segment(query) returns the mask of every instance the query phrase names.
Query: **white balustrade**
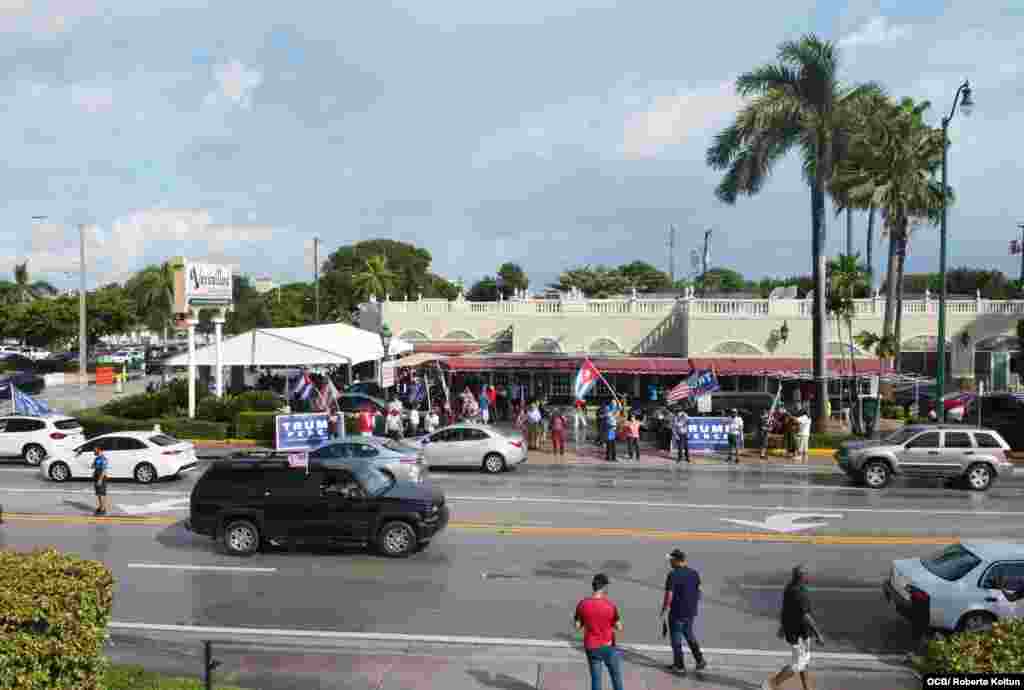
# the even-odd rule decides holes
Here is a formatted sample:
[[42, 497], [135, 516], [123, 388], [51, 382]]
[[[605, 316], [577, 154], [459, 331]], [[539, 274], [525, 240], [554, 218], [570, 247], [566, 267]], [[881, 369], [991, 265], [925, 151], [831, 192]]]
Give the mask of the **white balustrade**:
[[628, 314], [630, 311], [630, 302], [625, 300], [606, 299], [608, 300], [589, 300], [587, 303], [587, 312], [593, 314], [600, 314], [604, 315], [611, 314]]

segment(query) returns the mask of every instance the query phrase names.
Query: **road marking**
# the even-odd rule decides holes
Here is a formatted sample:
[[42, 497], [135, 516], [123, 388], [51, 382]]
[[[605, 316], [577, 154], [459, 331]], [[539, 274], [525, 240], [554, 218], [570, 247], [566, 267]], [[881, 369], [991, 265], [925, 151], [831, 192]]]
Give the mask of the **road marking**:
[[[805, 588], [810, 592], [829, 593], [864, 593], [879, 594], [881, 587], [829, 587], [809, 586]], [[738, 589], [757, 591], [776, 591], [781, 594], [786, 586], [785, 582], [775, 585], [755, 585], [741, 584], [737, 585]]]
[[[363, 633], [323, 630], [300, 630], [154, 624], [139, 622], [111, 621], [107, 627], [113, 630], [127, 632], [157, 632], [198, 635], [208, 639], [220, 635], [236, 642], [240, 637], [251, 636], [259, 639], [274, 638], [298, 638], [341, 641], [369, 641], [480, 646], [498, 646], [508, 648], [534, 648], [576, 650], [578, 646], [575, 642], [524, 638], [500, 638], [454, 635], [420, 635], [393, 633]], [[815, 658], [832, 661], [893, 663], [905, 659], [904, 655], [896, 655], [825, 652], [815, 652]], [[792, 652], [772, 650], [724, 648], [704, 648], [705, 652], [714, 655], [789, 658]], [[621, 646], [626, 649], [652, 653], [666, 653], [666, 645], [630, 644]]]
[[[793, 506], [787, 506], [677, 503], [660, 503], [636, 501], [620, 501], [589, 499], [557, 498], [516, 496], [447, 496], [447, 501], [476, 501], [526, 503], [547, 503], [656, 508], [706, 510], [740, 510], [763, 511], [781, 511], [792, 510]], [[850, 508], [842, 507], [843, 513], [878, 513], [924, 515], [1024, 517], [1024, 512], [1014, 511], [992, 511], [905, 509], [863, 508]], [[810, 512], [826, 512], [835, 508], [830, 506], [824, 507], [807, 507], [800, 509]]]
[[153, 513], [167, 512], [184, 509], [188, 506], [190, 499], [188, 497], [177, 499], [170, 499], [142, 505], [136, 505], [118, 504], [117, 507], [126, 514], [133, 515], [137, 515]]
[[[27, 494], [55, 494], [59, 495], [74, 494], [93, 494], [93, 488], [69, 489], [45, 488], [26, 488], [0, 487], [0, 493]], [[132, 495], [163, 496], [183, 498], [188, 498], [190, 494], [188, 493], [157, 490], [150, 491], [144, 490], [128, 490], [109, 490], [108, 495]]]
[[200, 571], [231, 572], [272, 573], [277, 572], [277, 568], [267, 567], [245, 567], [179, 564], [155, 564], [133, 563], [127, 565], [126, 568], [140, 569], [177, 570]]
[[[749, 527], [754, 527], [775, 532], [790, 533], [827, 526], [828, 523], [819, 521], [823, 519], [840, 519], [844, 516], [840, 514], [792, 513], [771, 514], [762, 522], [721, 518], [722, 521]], [[816, 519], [814, 522], [798, 523], [797, 520]]]
[[780, 490], [795, 489], [811, 490], [834, 491], [853, 491], [861, 493], [867, 493], [868, 489], [862, 487], [817, 485], [807, 484], [763, 484], [758, 485], [760, 489]]

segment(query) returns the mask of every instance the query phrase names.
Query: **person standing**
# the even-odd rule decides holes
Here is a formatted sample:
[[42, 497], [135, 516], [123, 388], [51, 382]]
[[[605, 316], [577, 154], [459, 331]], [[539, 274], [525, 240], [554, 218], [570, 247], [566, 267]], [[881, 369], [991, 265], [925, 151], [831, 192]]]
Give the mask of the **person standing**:
[[553, 449], [553, 454], [557, 456], [565, 456], [565, 438], [567, 422], [561, 410], [556, 408], [551, 415], [550, 426], [550, 431]]
[[677, 455], [676, 462], [678, 463], [684, 460], [690, 464], [689, 446], [688, 442], [689, 434], [689, 417], [682, 406], [672, 420], [672, 431], [673, 439], [676, 445]]
[[478, 406], [479, 404], [481, 422], [486, 425], [490, 420], [490, 400], [488, 394], [487, 387], [483, 386], [480, 391]]
[[369, 407], [365, 407], [357, 413], [357, 423], [359, 432], [363, 436], [372, 436], [374, 430], [375, 416], [374, 412]]
[[772, 425], [772, 417], [770, 411], [764, 410], [761, 415], [759, 424], [760, 444], [760, 457], [765, 459]]
[[682, 641], [685, 639], [694, 657], [696, 670], [700, 671], [706, 668], [706, 663], [693, 629], [694, 621], [698, 613], [698, 605], [701, 594], [701, 583], [699, 573], [687, 565], [686, 554], [676, 548], [666, 557], [670, 560], [671, 569], [666, 579], [663, 603], [659, 617], [668, 625], [673, 656], [673, 661], [668, 670], [685, 675], [685, 663], [682, 651]]
[[410, 435], [415, 436], [419, 435], [420, 425], [420, 415], [418, 407], [413, 403], [409, 416]]
[[499, 421], [497, 402], [497, 389], [492, 385], [488, 384], [486, 388], [486, 393], [488, 398], [490, 417], [492, 421]]
[[574, 418], [574, 430], [576, 449], [577, 455], [582, 445], [586, 440], [588, 421], [586, 415], [584, 400], [577, 400], [575, 405]]
[[617, 457], [617, 438], [618, 430], [616, 417], [612, 414], [607, 416], [606, 425], [606, 461], [611, 462], [618, 462]]
[[393, 396], [387, 408], [387, 413], [386, 428], [389, 436], [396, 441], [401, 440], [402, 436], [402, 405], [397, 396]]
[[528, 449], [533, 450], [539, 450], [539, 440], [542, 430], [542, 417], [538, 406], [535, 402], [530, 404], [526, 417], [528, 429]]
[[812, 422], [806, 410], [802, 410], [798, 420], [798, 438], [799, 444], [797, 456], [799, 464], [807, 464], [808, 460], [808, 449], [811, 426]]
[[631, 414], [625, 428], [628, 448], [628, 455], [630, 459], [638, 461], [640, 457], [639, 443], [640, 431], [640, 422], [635, 414]]
[[95, 512], [95, 516], [103, 516], [107, 514], [108, 507], [107, 484], [109, 463], [103, 452], [103, 450], [98, 443], [94, 449], [94, 458], [92, 466], [93, 472], [94, 488], [97, 499], [97, 508]]
[[793, 568], [791, 580], [784, 590], [779, 634], [792, 648], [791, 662], [785, 666], [773, 677], [762, 683], [761, 690], [778, 690], [779, 685], [795, 675], [799, 674], [803, 690], [810, 690], [811, 684], [807, 669], [811, 660], [810, 643], [810, 636], [813, 635], [820, 646], [825, 644], [818, 625], [812, 614], [806, 586], [808, 575], [805, 566], [799, 565]]
[[592, 595], [581, 600], [577, 605], [574, 617], [575, 628], [584, 632], [584, 648], [589, 667], [592, 690], [602, 690], [601, 666], [606, 667], [610, 675], [613, 690], [623, 690], [622, 673], [622, 655], [616, 644], [616, 631], [623, 632], [623, 622], [616, 605], [608, 598], [607, 591], [609, 580], [605, 574], [599, 573], [592, 578]]
[[425, 418], [425, 430], [427, 434], [432, 434], [438, 427], [440, 423], [440, 419], [435, 407], [428, 412]]
[[727, 460], [732, 462], [738, 464], [740, 441], [740, 437], [743, 432], [743, 422], [737, 410], [733, 408], [729, 421], [729, 456]]

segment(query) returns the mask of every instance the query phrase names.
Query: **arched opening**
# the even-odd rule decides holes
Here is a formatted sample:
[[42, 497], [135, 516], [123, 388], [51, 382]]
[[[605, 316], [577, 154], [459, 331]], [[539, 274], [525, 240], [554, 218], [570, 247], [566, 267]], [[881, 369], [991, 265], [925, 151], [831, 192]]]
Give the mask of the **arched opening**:
[[761, 350], [748, 342], [731, 340], [722, 342], [714, 346], [711, 350], [711, 353], [729, 355], [758, 355], [762, 354]]
[[472, 334], [464, 330], [456, 330], [450, 332], [444, 336], [443, 340], [462, 340], [471, 341], [477, 339]]
[[561, 347], [556, 339], [547, 337], [536, 339], [529, 347], [529, 352], [534, 353], [561, 353]]
[[624, 351], [613, 339], [602, 337], [593, 341], [588, 348], [588, 352], [592, 354], [620, 354]]

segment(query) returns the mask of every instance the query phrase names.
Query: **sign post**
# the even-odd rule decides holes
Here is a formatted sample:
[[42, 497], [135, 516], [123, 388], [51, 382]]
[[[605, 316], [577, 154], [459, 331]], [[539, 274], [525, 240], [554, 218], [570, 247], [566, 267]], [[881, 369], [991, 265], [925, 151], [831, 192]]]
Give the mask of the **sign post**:
[[195, 329], [198, 325], [201, 309], [216, 309], [218, 314], [214, 319], [216, 356], [215, 367], [218, 397], [223, 395], [222, 364], [222, 329], [226, 312], [233, 304], [233, 268], [228, 265], [193, 262], [179, 256], [172, 263], [175, 273], [175, 312], [180, 315], [187, 315], [185, 322], [188, 328], [189, 374], [189, 418], [195, 418], [196, 396], [195, 385], [196, 371], [195, 348]]

